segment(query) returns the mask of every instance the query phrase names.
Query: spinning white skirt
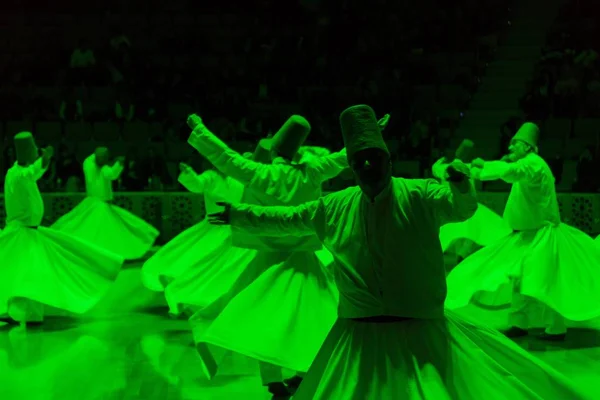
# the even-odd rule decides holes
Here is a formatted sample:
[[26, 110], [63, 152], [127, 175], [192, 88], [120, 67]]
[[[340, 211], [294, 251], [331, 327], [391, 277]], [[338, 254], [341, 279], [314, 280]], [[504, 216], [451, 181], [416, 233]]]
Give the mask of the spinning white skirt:
[[87, 312], [101, 299], [117, 276], [123, 262], [122, 258], [108, 251], [64, 233], [43, 227], [35, 229], [17, 226], [6, 227], [0, 236], [0, 259], [2, 263], [0, 270], [0, 315], [7, 315], [17, 321], [30, 320], [28, 316], [29, 310], [40, 305], [46, 305], [73, 313], [81, 314]]
[[190, 269], [197, 269], [204, 264], [207, 257], [218, 255], [230, 248], [231, 244], [231, 226], [217, 226], [209, 224], [207, 220], [203, 220], [176, 236], [145, 262], [142, 268], [142, 279], [145, 286], [154, 291], [163, 291], [168, 284], [187, 273]]
[[[187, 251], [179, 256], [185, 259], [185, 264], [181, 264], [186, 270], [169, 281], [165, 289], [165, 296], [171, 313], [177, 315], [183, 312], [192, 313], [199, 309], [209, 308], [213, 310], [220, 310], [241, 290], [261, 274], [264, 267], [253, 262], [257, 253], [257, 250], [233, 247], [231, 243], [231, 227], [220, 227], [216, 229], [211, 229], [209, 233], [198, 239], [191, 251]], [[173, 252], [173, 257], [177, 253]]]
[[524, 231], [511, 234], [504, 239], [471, 255], [453, 269], [447, 278], [448, 292], [446, 307], [450, 309], [456, 309], [466, 306], [472, 301], [483, 307], [495, 308], [510, 306], [512, 295], [512, 278], [520, 278], [520, 293], [538, 300], [571, 321], [588, 321], [600, 315], [600, 250], [592, 238], [578, 230], [565, 224], [555, 226], [547, 226], [537, 231]]
[[264, 265], [265, 272], [241, 292], [217, 315], [207, 310], [200, 310], [190, 319], [196, 343], [200, 343], [214, 346], [296, 371], [307, 371], [337, 317], [338, 294], [333, 277], [314, 252], [298, 252], [290, 254], [260, 253], [254, 262]]
[[482, 204], [479, 204], [476, 213], [469, 220], [459, 223], [452, 223], [442, 226], [440, 230], [440, 239], [443, 251], [446, 252], [454, 242], [460, 239], [467, 239], [481, 246], [486, 246], [494, 243], [511, 233], [512, 229], [508, 225], [503, 218]]
[[150, 250], [159, 234], [158, 230], [140, 218], [119, 207], [92, 197], [87, 197], [72, 210], [54, 223], [53, 228], [95, 244], [112, 252], [119, 255], [127, 260], [134, 260], [142, 257]]
[[295, 395], [293, 400], [329, 400], [336, 399], [353, 400], [376, 399], [432, 400], [518, 400], [550, 400], [559, 399], [580, 400], [586, 398], [563, 376], [549, 366], [532, 356], [496, 331], [473, 324], [447, 311], [445, 318], [387, 323], [370, 323], [339, 319], [335, 324]]

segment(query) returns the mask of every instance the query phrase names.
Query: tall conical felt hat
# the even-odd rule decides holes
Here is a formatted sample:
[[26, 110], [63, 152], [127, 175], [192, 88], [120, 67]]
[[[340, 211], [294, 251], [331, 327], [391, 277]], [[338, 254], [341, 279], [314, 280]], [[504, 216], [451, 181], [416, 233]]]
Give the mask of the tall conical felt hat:
[[271, 162], [271, 157], [272, 139], [263, 139], [259, 141], [251, 158], [255, 162], [267, 164]]
[[94, 153], [96, 158], [96, 161], [97, 165], [101, 167], [107, 164], [108, 164], [110, 157], [110, 153], [107, 147], [97, 147]]
[[512, 140], [519, 140], [524, 142], [528, 144], [533, 147], [537, 151], [538, 144], [540, 132], [538, 126], [535, 124], [530, 122], [526, 122], [518, 130]]
[[14, 142], [17, 162], [22, 165], [28, 165], [33, 163], [38, 157], [38, 150], [33, 136], [31, 132], [21, 132], [14, 136]]
[[389, 151], [383, 139], [374, 110], [369, 105], [355, 105], [344, 110], [340, 116], [340, 125], [347, 153], [348, 160], [352, 160], [357, 152], [367, 149], [380, 149], [389, 155]]
[[300, 147], [305, 141], [311, 131], [311, 127], [309, 123], [304, 117], [297, 115], [292, 115], [272, 138], [271, 148], [278, 154], [291, 160], [293, 160]]
[[458, 148], [455, 153], [455, 158], [464, 162], [467, 163], [471, 161], [473, 157], [474, 142], [468, 139], [464, 139]]

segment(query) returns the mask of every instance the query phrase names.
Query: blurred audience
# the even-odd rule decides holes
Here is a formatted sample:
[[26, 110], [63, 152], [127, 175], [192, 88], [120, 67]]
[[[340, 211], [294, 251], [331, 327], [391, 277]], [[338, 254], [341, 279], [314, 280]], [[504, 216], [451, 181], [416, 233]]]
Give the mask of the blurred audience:
[[157, 191], [164, 190], [165, 186], [171, 185], [172, 182], [170, 178], [166, 161], [164, 157], [156, 151], [155, 147], [151, 146], [147, 150], [141, 160], [140, 165], [140, 175], [141, 181], [147, 183], [145, 189], [152, 191]]
[[600, 188], [600, 182], [598, 179], [598, 171], [600, 168], [600, 164], [597, 155], [595, 153], [593, 148], [588, 147], [583, 151], [578, 160], [576, 170], [576, 176], [572, 191], [579, 192], [597, 192]]
[[[70, 67], [63, 82], [58, 106], [60, 121], [115, 122], [121, 124], [135, 121], [159, 123], [163, 129], [151, 133], [164, 141], [185, 140], [188, 133], [184, 122], [187, 112], [197, 112], [210, 118], [210, 127], [227, 141], [253, 141], [275, 131], [291, 113], [304, 114], [312, 122], [314, 144], [335, 148], [342, 145], [338, 125], [338, 111], [352, 103], [367, 102], [382, 114], [391, 112], [395, 145], [395, 174], [412, 174], [401, 161], [419, 161], [422, 170], [428, 168], [437, 156], [449, 146], [458, 121], [493, 54], [510, 13], [508, 2], [496, 0], [416, 3], [410, 4], [389, 0], [378, 0], [375, 7], [366, 8], [358, 1], [332, 0], [285, 6], [277, 18], [272, 18], [274, 2], [262, 2], [250, 15], [241, 10], [222, 13], [217, 5], [200, 16], [174, 11], [175, 3], [163, 14], [160, 9], [134, 15], [135, 9], [122, 10], [118, 17], [110, 15], [105, 19], [109, 34], [105, 37], [82, 34], [70, 56]], [[129, 156], [120, 186], [125, 190], [154, 189], [171, 185], [168, 164], [175, 162], [153, 151], [145, 157]], [[35, 121], [52, 120], [43, 110], [49, 106], [24, 99], [4, 82], [1, 100], [10, 105], [1, 111], [6, 119], [23, 119], [23, 108], [35, 107]], [[87, 16], [72, 26], [61, 27], [61, 38], [68, 31], [79, 31]], [[579, 60], [582, 65], [593, 62], [593, 53], [589, 52]], [[58, 165], [57, 176], [65, 187], [64, 166]], [[551, 94], [553, 79], [550, 75], [542, 80]], [[441, 116], [443, 110], [456, 110], [452, 116]], [[454, 94], [441, 96], [441, 87]], [[368, 21], [377, 21], [376, 29]], [[65, 151], [65, 159], [73, 158]]]
[[597, 4], [591, 0], [568, 1], [564, 6], [548, 35], [546, 46], [543, 51], [538, 70], [528, 93], [523, 100], [522, 105], [527, 115], [535, 119], [546, 119], [550, 117], [576, 118], [581, 117], [600, 117], [600, 109], [598, 100], [598, 71], [600, 67], [598, 52], [600, 48], [600, 30], [598, 26], [600, 16], [597, 12]]
[[61, 144], [59, 147], [57, 156], [55, 162], [56, 166], [55, 166], [57, 181], [57, 190], [68, 192], [76, 192], [83, 187], [82, 183], [84, 178], [81, 164], [77, 159], [75, 152], [68, 144]]
[[93, 80], [94, 75], [96, 71], [93, 67], [96, 65], [96, 61], [94, 53], [87, 42], [83, 39], [80, 39], [78, 47], [73, 51], [70, 58], [69, 71], [71, 86], [76, 87], [82, 85], [89, 85]]
[[142, 175], [143, 171], [142, 167], [138, 161], [139, 159], [139, 153], [136, 146], [128, 149], [125, 157], [124, 170], [119, 181], [120, 188], [125, 191], [140, 191], [144, 190], [145, 186]]

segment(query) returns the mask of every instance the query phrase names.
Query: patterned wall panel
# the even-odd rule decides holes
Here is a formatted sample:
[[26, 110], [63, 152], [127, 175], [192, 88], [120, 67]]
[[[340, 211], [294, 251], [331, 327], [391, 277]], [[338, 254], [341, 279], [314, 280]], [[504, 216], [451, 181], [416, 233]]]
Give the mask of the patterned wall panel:
[[578, 194], [574, 194], [569, 197], [571, 200], [571, 211], [570, 209], [571, 219], [568, 223], [586, 232], [594, 232], [594, 213], [593, 204], [594, 206], [593, 196]]
[[125, 195], [115, 195], [113, 199], [113, 204], [117, 206], [127, 210], [133, 212], [133, 198]]
[[[161, 235], [157, 243], [161, 244], [169, 240], [184, 230], [203, 219], [205, 214], [205, 209], [202, 196], [191, 193], [120, 193], [116, 194], [114, 204], [127, 210], [141, 217], [161, 231]], [[558, 197], [561, 208], [562, 221], [592, 235], [600, 234], [600, 194], [561, 194]], [[84, 198], [84, 194], [43, 193], [46, 214], [42, 225], [49, 226], [60, 216], [65, 214], [78, 204]], [[480, 202], [502, 216], [508, 195], [507, 193], [487, 192], [480, 192], [478, 196]], [[0, 226], [4, 226], [5, 217], [4, 198], [0, 195]]]
[[136, 197], [137, 203], [141, 205], [141, 214], [138, 214], [146, 221], [161, 230], [161, 235], [158, 240], [163, 240], [162, 223], [163, 208], [162, 203], [165, 201], [169, 202], [167, 198], [161, 198], [161, 196], [155, 195], [151, 196]]
[[45, 193], [43, 197], [44, 201], [45, 212], [42, 224], [48, 226], [52, 225], [59, 217], [69, 212], [79, 204], [84, 198], [84, 194], [77, 194], [73, 195], [69, 194], [55, 194], [47, 195]]
[[172, 230], [176, 232], [181, 232], [194, 225], [195, 221], [193, 217], [192, 202], [197, 200], [193, 198], [185, 196], [172, 196], [167, 204], [171, 207], [167, 210], [168, 214], [163, 215], [163, 224], [169, 224]]
[[[594, 235], [600, 233], [600, 195], [595, 194], [567, 193], [559, 193], [558, 198], [559, 207], [562, 221], [587, 233]], [[500, 215], [502, 215], [508, 198], [508, 193], [488, 192], [480, 192], [478, 195], [480, 203], [486, 206]]]

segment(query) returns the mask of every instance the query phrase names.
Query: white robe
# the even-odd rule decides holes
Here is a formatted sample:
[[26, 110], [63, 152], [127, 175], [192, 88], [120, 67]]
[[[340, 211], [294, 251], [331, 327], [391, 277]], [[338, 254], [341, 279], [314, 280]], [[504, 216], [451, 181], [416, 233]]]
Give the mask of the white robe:
[[[171, 283], [175, 283], [175, 288], [166, 292], [171, 313], [178, 314], [182, 311], [182, 307], [189, 307], [194, 305], [193, 296], [189, 295], [189, 284], [181, 288], [180, 282], [176, 282], [181, 276], [185, 277], [189, 270], [198, 271], [206, 261], [217, 254], [231, 249], [231, 227], [210, 225], [206, 218], [176, 236], [145, 262], [142, 268], [142, 279], [145, 286], [154, 291], [162, 291]], [[190, 192], [203, 195], [206, 212], [206, 216], [224, 210], [216, 203], [225, 201], [239, 203], [243, 192], [243, 185], [232, 179], [226, 178], [213, 170], [209, 170], [197, 175], [194, 171], [182, 172], [177, 180]], [[230, 257], [238, 259], [231, 252]], [[237, 253], [248, 253], [241, 250]]]
[[579, 321], [591, 320], [600, 315], [600, 277], [598, 273], [598, 263], [600, 252], [593, 239], [586, 234], [561, 222], [552, 172], [544, 160], [536, 154], [532, 153], [512, 164], [500, 161], [487, 162], [482, 170], [475, 170], [475, 176], [482, 180], [501, 179], [513, 185], [504, 212], [504, 218], [515, 232], [494, 244], [486, 247], [475, 253], [454, 268], [448, 277], [449, 292], [446, 307], [453, 309], [464, 307], [474, 300], [480, 306], [494, 309], [511, 304], [515, 287], [520, 295], [535, 300], [568, 320]]
[[[225, 296], [223, 300], [198, 312], [190, 319], [196, 342], [201, 345], [208, 344], [241, 353], [259, 360], [297, 371], [306, 371], [314, 358], [329, 329], [335, 321], [338, 296], [332, 277], [326, 266], [330, 259], [314, 234], [308, 234], [300, 237], [287, 235], [265, 238], [260, 235], [249, 235], [233, 228], [233, 242], [235, 246], [259, 250], [232, 293], [235, 297]], [[272, 164], [260, 164], [242, 157], [209, 132], [191, 135], [189, 142], [219, 170], [224, 174], [245, 185], [244, 202], [255, 204], [284, 205], [296, 205], [319, 198], [323, 181], [336, 176], [348, 166], [345, 150], [322, 158], [306, 157], [298, 164], [286, 162], [281, 158], [275, 159]], [[269, 288], [273, 294], [267, 298], [261, 295]], [[269, 331], [266, 336], [264, 330], [268, 325]], [[275, 313], [282, 318], [273, 319]], [[254, 340], [261, 336], [266, 340]]]
[[[457, 223], [450, 223], [443, 225], [440, 229], [440, 239], [442, 246], [444, 252], [449, 251], [453, 244], [458, 244], [461, 239], [466, 239], [480, 246], [487, 246], [510, 234], [512, 231], [503, 218], [480, 203], [474, 216], [466, 221]], [[442, 182], [446, 182], [446, 170], [449, 165], [444, 159], [441, 159], [432, 166], [432, 175]], [[464, 246], [455, 247], [455, 252], [459, 255], [464, 257], [471, 253], [472, 246]]]
[[57, 231], [39, 226], [42, 221], [44, 213], [44, 204], [36, 181], [41, 178], [45, 171], [42, 165], [42, 160], [38, 159], [33, 165], [23, 167], [16, 164], [7, 171], [5, 183], [5, 201], [7, 216], [7, 226], [0, 236], [0, 259], [2, 263], [0, 270], [0, 315], [8, 314], [13, 320], [25, 322], [41, 321], [44, 313], [44, 306], [48, 306], [72, 313], [84, 313], [92, 308], [106, 292], [115, 279], [124, 259], [93, 245]]
[[[483, 397], [494, 400], [515, 399], [584, 398], [560, 374], [531, 356], [497, 332], [464, 320], [450, 312], [444, 312], [444, 301], [446, 289], [443, 256], [438, 236], [440, 226], [445, 222], [461, 222], [472, 216], [477, 207], [474, 191], [464, 194], [432, 181], [393, 178], [391, 186], [373, 201], [367, 200], [358, 187], [352, 187], [298, 207], [281, 207], [233, 206], [230, 214], [232, 226], [254, 233], [275, 235], [316, 233], [320, 240], [333, 254], [336, 281], [340, 292], [339, 318], [328, 336], [295, 396], [295, 400], [355, 399], [464, 400], [479, 400]], [[350, 318], [375, 316], [388, 315], [416, 318], [402, 322], [374, 323], [355, 321]]]
[[152, 247], [159, 233], [155, 228], [137, 216], [124, 209], [110, 203], [114, 198], [112, 186], [113, 181], [118, 179], [123, 170], [123, 165], [118, 161], [112, 166], [98, 167], [94, 154], [86, 158], [83, 164], [87, 197], [72, 210], [60, 218], [53, 224], [53, 228], [98, 245], [128, 260], [134, 260], [143, 257]]

